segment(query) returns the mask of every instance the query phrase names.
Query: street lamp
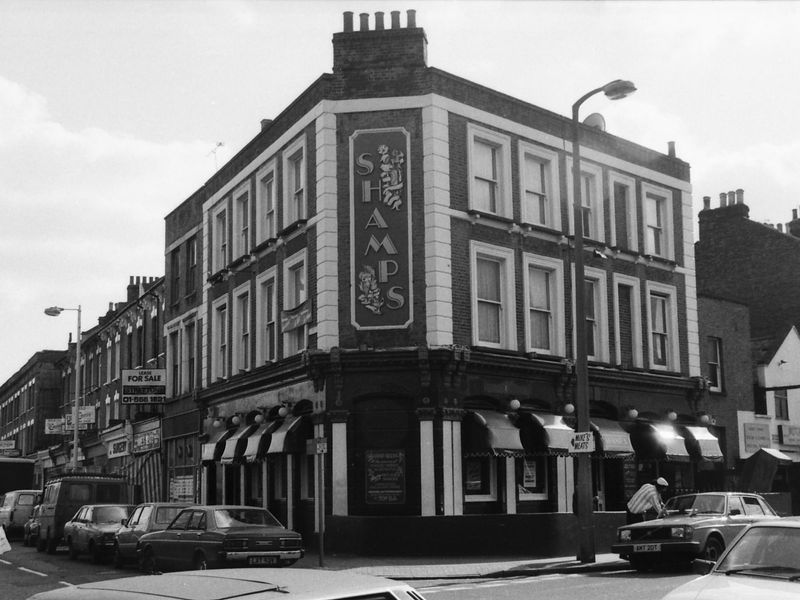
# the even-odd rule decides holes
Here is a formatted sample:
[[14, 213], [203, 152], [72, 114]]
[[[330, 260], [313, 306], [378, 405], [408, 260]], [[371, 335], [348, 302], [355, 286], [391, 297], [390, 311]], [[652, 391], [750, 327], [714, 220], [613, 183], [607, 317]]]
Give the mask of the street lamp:
[[[585, 282], [583, 248], [583, 207], [581, 193], [580, 137], [581, 125], [579, 119], [579, 111], [582, 104], [589, 98], [602, 91], [611, 100], [623, 99], [637, 90], [632, 82], [623, 80], [615, 80], [584, 95], [572, 105], [573, 190], [574, 250], [575, 355], [575, 401], [577, 422], [576, 432], [590, 432], [590, 417], [588, 393], [588, 376], [585, 310]], [[578, 560], [583, 563], [595, 562], [594, 525], [593, 519], [591, 463], [589, 453], [577, 453], [576, 493], [578, 526]]]
[[73, 310], [77, 311], [77, 330], [76, 345], [75, 364], [74, 368], [75, 372], [75, 392], [74, 403], [72, 412], [73, 432], [73, 442], [72, 465], [73, 470], [77, 470], [78, 464], [78, 456], [79, 434], [78, 426], [79, 418], [80, 373], [81, 339], [81, 308], [79, 304], [77, 308], [65, 308], [54, 306], [43, 309], [46, 315], [55, 317], [60, 315], [64, 310]]

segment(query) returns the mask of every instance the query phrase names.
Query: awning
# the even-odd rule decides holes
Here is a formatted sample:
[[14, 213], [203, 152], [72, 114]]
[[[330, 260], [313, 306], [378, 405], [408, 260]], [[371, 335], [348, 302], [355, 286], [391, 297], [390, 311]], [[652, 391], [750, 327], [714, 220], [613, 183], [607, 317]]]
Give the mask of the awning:
[[507, 414], [489, 410], [469, 410], [466, 414], [462, 423], [462, 447], [463, 453], [469, 455], [520, 456], [524, 454], [524, 449], [520, 437], [520, 431], [513, 423]]
[[766, 448], [762, 447], [759, 451], [766, 453], [771, 456], [778, 460], [778, 464], [782, 466], [790, 465], [793, 461], [791, 457], [777, 449], [771, 448]]
[[288, 416], [271, 434], [271, 439], [267, 454], [282, 453], [305, 453], [305, 441], [313, 436], [313, 427], [309, 416]]
[[595, 434], [596, 452], [607, 456], [621, 457], [633, 455], [634, 451], [628, 432], [623, 429], [619, 422], [609, 419], [593, 417], [591, 420], [591, 425]]
[[638, 458], [643, 459], [664, 459], [685, 462], [690, 460], [690, 456], [686, 447], [684, 437], [680, 435], [672, 425], [660, 423], [637, 422], [633, 427], [630, 434], [632, 444]]
[[706, 427], [692, 426], [684, 426], [680, 429], [684, 435], [687, 449], [694, 458], [711, 461], [723, 461], [723, 455], [718, 440]]
[[247, 444], [242, 457], [247, 462], [252, 462], [264, 459], [271, 442], [272, 432], [279, 427], [282, 422], [281, 420], [276, 420], [261, 424], [247, 439]]
[[518, 425], [520, 429], [523, 446], [528, 453], [567, 454], [571, 451], [574, 431], [564, 420], [562, 416], [548, 413], [520, 412], [518, 418]]
[[740, 490], [761, 493], [770, 492], [779, 466], [787, 466], [792, 464], [792, 458], [777, 449], [761, 447], [744, 461], [739, 481]]
[[210, 441], [202, 445], [201, 459], [203, 463], [212, 462], [217, 462], [221, 457], [225, 447], [225, 443], [228, 438], [236, 432], [236, 429], [227, 429], [215, 433]]
[[230, 464], [241, 458], [245, 449], [247, 438], [259, 427], [255, 424], [241, 425], [236, 432], [228, 438], [225, 442], [224, 450], [221, 457], [220, 462], [224, 464]]

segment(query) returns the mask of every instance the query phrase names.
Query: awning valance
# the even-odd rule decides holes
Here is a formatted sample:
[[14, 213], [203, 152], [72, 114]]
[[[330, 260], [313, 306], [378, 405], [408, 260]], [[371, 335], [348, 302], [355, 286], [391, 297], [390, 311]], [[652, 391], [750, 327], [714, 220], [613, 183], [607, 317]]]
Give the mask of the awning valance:
[[270, 444], [267, 450], [267, 454], [282, 453], [305, 453], [305, 441], [313, 436], [313, 426], [310, 417], [302, 415], [287, 417], [271, 434]]
[[612, 420], [603, 418], [594, 417], [590, 420], [592, 428], [595, 433], [596, 452], [608, 456], [612, 456], [621, 457], [633, 455], [634, 451], [628, 432], [623, 429], [619, 422]]
[[571, 450], [574, 431], [564, 420], [562, 416], [548, 413], [520, 412], [518, 416], [518, 425], [520, 429], [522, 442], [525, 449], [528, 453], [568, 454]]
[[241, 425], [225, 442], [225, 446], [221, 457], [220, 462], [224, 464], [230, 464], [242, 458], [247, 442], [248, 437], [257, 429], [257, 424], [250, 424], [248, 425]]
[[718, 440], [706, 427], [694, 426], [684, 426], [680, 429], [684, 435], [687, 449], [694, 458], [712, 461], [720, 461], [724, 458]]
[[638, 459], [665, 459], [685, 462], [690, 460], [690, 456], [686, 447], [684, 437], [680, 435], [672, 425], [663, 423], [638, 422], [631, 430], [631, 440]]
[[229, 437], [233, 435], [237, 430], [233, 428], [219, 431], [214, 434], [209, 442], [202, 444], [201, 460], [205, 463], [219, 461], [225, 448], [225, 443]]
[[243, 454], [243, 459], [247, 462], [253, 462], [264, 458], [270, 445], [272, 433], [283, 422], [279, 420], [261, 424], [247, 439], [247, 444]]
[[462, 423], [462, 451], [468, 455], [478, 455], [511, 456], [524, 454], [524, 449], [520, 437], [520, 430], [516, 427], [507, 414], [489, 410], [469, 410], [466, 414]]

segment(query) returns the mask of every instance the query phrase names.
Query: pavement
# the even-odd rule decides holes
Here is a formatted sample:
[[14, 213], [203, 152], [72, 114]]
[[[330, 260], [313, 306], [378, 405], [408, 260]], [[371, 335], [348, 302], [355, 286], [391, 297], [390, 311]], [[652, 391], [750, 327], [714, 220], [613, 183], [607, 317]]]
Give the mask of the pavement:
[[348, 570], [360, 573], [402, 580], [466, 579], [473, 578], [528, 576], [562, 573], [578, 573], [626, 570], [631, 569], [630, 562], [621, 559], [615, 554], [597, 554], [594, 562], [583, 563], [574, 557], [529, 558], [523, 557], [484, 557], [476, 556], [454, 557], [368, 557], [349, 555], [324, 554], [321, 564], [317, 554], [308, 554], [295, 565], [306, 568], [322, 568], [332, 570]]

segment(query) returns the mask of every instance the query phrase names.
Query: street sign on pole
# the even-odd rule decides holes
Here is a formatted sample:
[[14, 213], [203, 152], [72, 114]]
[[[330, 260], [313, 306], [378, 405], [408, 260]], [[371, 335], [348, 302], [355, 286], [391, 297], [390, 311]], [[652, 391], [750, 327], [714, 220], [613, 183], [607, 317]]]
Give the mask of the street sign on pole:
[[594, 437], [592, 432], [575, 432], [570, 442], [571, 446], [571, 452], [576, 453], [589, 453], [595, 451]]

